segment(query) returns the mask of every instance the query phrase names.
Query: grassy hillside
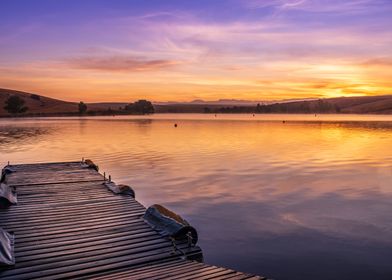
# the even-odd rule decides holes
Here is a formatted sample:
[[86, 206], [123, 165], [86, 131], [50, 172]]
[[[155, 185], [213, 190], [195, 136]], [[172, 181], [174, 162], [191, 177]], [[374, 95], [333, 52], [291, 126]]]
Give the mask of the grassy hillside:
[[376, 114], [392, 114], [392, 95], [387, 95], [385, 96], [361, 97], [345, 98], [341, 98], [331, 99], [331, 101], [336, 103], [341, 109], [341, 113], [350, 113], [367, 114], [371, 113]]
[[[43, 96], [38, 94], [30, 93], [8, 89], [0, 88], [0, 116], [9, 116], [8, 112], [4, 109], [5, 101], [11, 96], [15, 95], [21, 98], [25, 101], [25, 104], [28, 108], [27, 115], [53, 115], [70, 114], [74, 114], [78, 113], [78, 103], [74, 102], [69, 102], [51, 98]], [[119, 108], [123, 107], [128, 103], [107, 102], [109, 103], [87, 103], [88, 109], [90, 111], [104, 111], [110, 109], [114, 110], [118, 110]]]
[[77, 103], [61, 101], [56, 99], [50, 98], [36, 94], [34, 94], [18, 91], [7, 89], [0, 89], [0, 116], [8, 115], [8, 112], [4, 108], [5, 102], [10, 96], [15, 95], [21, 98], [25, 101], [25, 105], [28, 109], [27, 113], [32, 114], [38, 114], [40, 113], [44, 114], [57, 113], [69, 113], [78, 111], [78, 107]]
[[282, 103], [261, 106], [256, 110], [260, 113], [340, 113], [363, 114], [392, 114], [392, 95], [386, 95], [384, 96], [374, 96], [352, 97], [345, 97], [305, 101]]

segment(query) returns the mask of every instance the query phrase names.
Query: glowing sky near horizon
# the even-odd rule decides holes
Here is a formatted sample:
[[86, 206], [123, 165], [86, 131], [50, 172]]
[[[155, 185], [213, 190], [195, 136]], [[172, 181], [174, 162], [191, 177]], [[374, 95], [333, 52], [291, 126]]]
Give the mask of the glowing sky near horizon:
[[222, 99], [270, 100], [292, 98], [325, 97], [392, 94], [392, 0], [386, 0], [228, 0], [224, 1], [142, 0], [85, 0], [81, 1], [59, 0], [0, 0], [0, 87], [35, 92], [56, 98], [73, 101], [126, 101], [144, 98], [156, 101], [189, 101], [195, 99], [213, 100]]

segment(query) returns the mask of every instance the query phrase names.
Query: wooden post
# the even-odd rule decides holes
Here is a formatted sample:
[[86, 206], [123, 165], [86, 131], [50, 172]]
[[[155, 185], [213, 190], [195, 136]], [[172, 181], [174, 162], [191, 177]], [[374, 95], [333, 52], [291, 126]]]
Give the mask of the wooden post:
[[109, 175], [109, 182], [111, 182], [111, 175]]
[[104, 179], [106, 182], [106, 172], [104, 172]]

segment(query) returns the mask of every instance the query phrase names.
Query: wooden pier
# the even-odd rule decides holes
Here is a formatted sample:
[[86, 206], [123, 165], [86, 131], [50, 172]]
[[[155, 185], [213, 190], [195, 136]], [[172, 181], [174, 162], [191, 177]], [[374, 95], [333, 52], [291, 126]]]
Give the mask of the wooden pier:
[[25, 279], [234, 279], [266, 279], [262, 277], [241, 273], [230, 269], [213, 266], [196, 261], [201, 259], [202, 253], [198, 246], [189, 247], [186, 241], [177, 244], [178, 250], [174, 251], [170, 240], [161, 236], [142, 220], [146, 208], [132, 197], [114, 194], [102, 184], [106, 178], [94, 169], [86, 168], [85, 163], [75, 162], [31, 164], [9, 165], [14, 172], [7, 174], [5, 184], [16, 188], [18, 203], [0, 211], [0, 227], [9, 232], [13, 232], [15, 236], [15, 266], [0, 267], [0, 279], [8, 280]]

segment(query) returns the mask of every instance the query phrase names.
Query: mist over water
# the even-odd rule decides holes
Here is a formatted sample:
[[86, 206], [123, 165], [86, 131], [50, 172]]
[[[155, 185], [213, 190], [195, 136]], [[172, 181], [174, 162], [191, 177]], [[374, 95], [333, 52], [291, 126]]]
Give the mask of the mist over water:
[[114, 181], [131, 185], [135, 189], [137, 199], [146, 206], [156, 203], [162, 204], [182, 215], [198, 229], [206, 262], [279, 279], [392, 279], [392, 116], [308, 115], [255, 115], [179, 115], [156, 115], [149, 117], [109, 117], [0, 120], [0, 162], [3, 166], [9, 161], [13, 164], [54, 161], [72, 161], [89, 158], [99, 165], [101, 171], [111, 175]]

